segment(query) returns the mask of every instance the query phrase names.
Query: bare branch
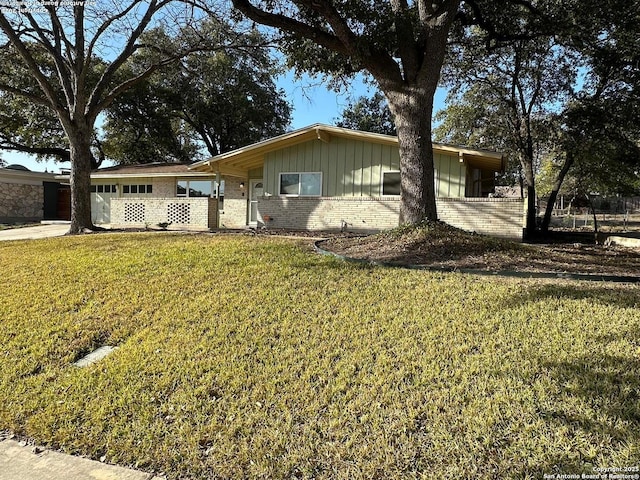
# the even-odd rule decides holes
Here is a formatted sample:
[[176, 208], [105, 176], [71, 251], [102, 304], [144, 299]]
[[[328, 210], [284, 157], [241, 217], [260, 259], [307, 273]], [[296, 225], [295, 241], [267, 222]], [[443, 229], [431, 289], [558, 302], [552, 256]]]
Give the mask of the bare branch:
[[48, 99], [39, 96], [32, 93], [27, 92], [14, 87], [8, 84], [0, 83], [0, 90], [2, 90], [19, 96], [39, 105], [43, 105], [53, 109], [53, 107]]
[[[70, 110], [73, 104], [73, 88], [67, 74], [69, 71], [68, 65], [62, 55], [61, 46], [62, 36], [68, 42], [64, 34], [64, 30], [61, 26], [54, 9], [49, 6], [48, 10], [51, 18], [54, 31], [50, 32], [42, 27], [28, 11], [24, 14], [28, 20], [31, 26], [38, 37], [37, 41], [41, 45], [48, 51], [55, 64], [58, 74], [59, 79], [63, 88], [68, 107]], [[52, 45], [46, 33], [53, 34], [56, 46]]]
[[[162, 0], [159, 4], [157, 0], [151, 0], [145, 13], [135, 29], [133, 30], [121, 52], [118, 56], [105, 70], [92, 92], [85, 109], [85, 114], [94, 119], [101, 110], [100, 106], [106, 103], [100, 99], [102, 95], [106, 90], [113, 77], [118, 70], [125, 62], [136, 51], [136, 42], [148, 26], [154, 14], [160, 9], [172, 1], [170, 0]], [[105, 104], [110, 104], [110, 101]]]
[[40, 70], [37, 63], [25, 45], [13, 29], [10, 23], [2, 12], [0, 12], [0, 28], [12, 43], [26, 64], [28, 69], [34, 76], [40, 87], [50, 103], [50, 106], [55, 109], [59, 116], [64, 116], [66, 112], [64, 106], [60, 105], [55, 90], [48, 80]]

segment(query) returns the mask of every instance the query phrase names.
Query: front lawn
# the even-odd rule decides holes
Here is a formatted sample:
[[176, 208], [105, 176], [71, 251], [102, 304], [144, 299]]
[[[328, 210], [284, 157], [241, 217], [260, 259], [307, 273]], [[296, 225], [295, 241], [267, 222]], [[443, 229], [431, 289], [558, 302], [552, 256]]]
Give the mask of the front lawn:
[[[514, 280], [353, 265], [312, 253], [307, 244], [282, 239], [235, 236], [153, 234], [104, 234], [0, 244], [0, 428], [70, 453], [167, 474], [169, 478], [341, 478], [542, 478], [544, 474], [593, 473], [594, 468], [635, 467], [640, 464], [640, 287], [631, 285]], [[71, 363], [102, 344], [120, 348], [95, 365], [80, 369]]]

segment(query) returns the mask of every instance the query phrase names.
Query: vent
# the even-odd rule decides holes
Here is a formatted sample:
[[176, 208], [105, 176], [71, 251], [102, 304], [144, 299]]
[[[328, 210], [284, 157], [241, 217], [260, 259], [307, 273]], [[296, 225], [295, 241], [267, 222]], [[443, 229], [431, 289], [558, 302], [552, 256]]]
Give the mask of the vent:
[[145, 205], [142, 203], [125, 203], [124, 210], [124, 221], [132, 223], [145, 223]]
[[175, 224], [190, 224], [190, 205], [182, 203], [170, 203], [168, 205], [167, 218], [168, 222]]

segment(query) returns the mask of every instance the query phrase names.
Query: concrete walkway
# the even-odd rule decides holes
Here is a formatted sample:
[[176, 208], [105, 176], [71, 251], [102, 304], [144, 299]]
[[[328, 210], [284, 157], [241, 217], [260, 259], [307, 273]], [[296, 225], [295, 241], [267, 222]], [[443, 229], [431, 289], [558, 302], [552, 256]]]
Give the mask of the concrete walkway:
[[61, 236], [67, 233], [69, 229], [69, 223], [64, 224], [45, 224], [29, 227], [16, 228], [4, 230], [0, 230], [0, 241], [14, 240], [37, 239]]
[[0, 442], [0, 480], [123, 480], [164, 480], [166, 477], [159, 477], [152, 474], [106, 464], [99, 462], [26, 445], [22, 442], [7, 439]]

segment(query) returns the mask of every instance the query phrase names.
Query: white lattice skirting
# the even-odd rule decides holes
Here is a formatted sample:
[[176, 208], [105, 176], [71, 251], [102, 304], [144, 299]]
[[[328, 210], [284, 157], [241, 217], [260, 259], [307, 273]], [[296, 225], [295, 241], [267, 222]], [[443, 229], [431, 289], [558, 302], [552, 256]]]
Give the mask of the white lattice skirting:
[[166, 223], [178, 228], [208, 229], [216, 226], [217, 203], [215, 198], [113, 198], [111, 202], [111, 225], [121, 225], [125, 227], [150, 226]]

